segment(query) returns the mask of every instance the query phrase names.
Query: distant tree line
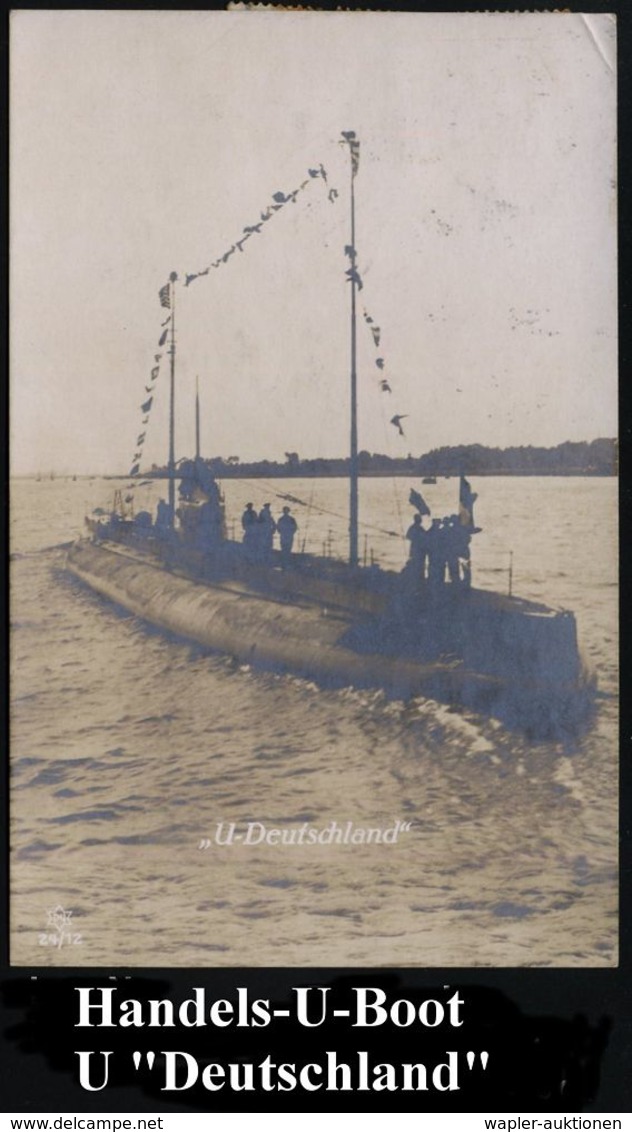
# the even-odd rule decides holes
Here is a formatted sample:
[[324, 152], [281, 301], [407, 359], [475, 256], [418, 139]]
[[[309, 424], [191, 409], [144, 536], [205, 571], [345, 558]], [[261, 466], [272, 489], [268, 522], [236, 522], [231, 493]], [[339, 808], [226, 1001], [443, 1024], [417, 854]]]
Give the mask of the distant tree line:
[[[609, 438], [602, 438], [589, 442], [565, 442], [550, 448], [531, 446], [493, 448], [477, 444], [438, 448], [422, 455], [393, 458], [383, 454], [360, 451], [358, 455], [359, 473], [364, 476], [405, 476], [510, 475], [611, 476], [617, 474], [617, 441]], [[297, 452], [286, 452], [284, 461], [268, 461], [242, 462], [238, 456], [213, 458], [203, 461], [218, 478], [344, 477], [349, 475], [350, 458], [325, 458], [301, 459]], [[167, 469], [153, 464], [150, 474], [165, 475]]]
[[617, 445], [615, 439], [601, 438], [590, 442], [565, 442], [550, 448], [530, 446], [495, 448], [478, 445], [447, 447], [433, 450], [420, 458], [420, 469], [424, 475], [486, 474], [495, 475], [615, 475], [617, 471]]

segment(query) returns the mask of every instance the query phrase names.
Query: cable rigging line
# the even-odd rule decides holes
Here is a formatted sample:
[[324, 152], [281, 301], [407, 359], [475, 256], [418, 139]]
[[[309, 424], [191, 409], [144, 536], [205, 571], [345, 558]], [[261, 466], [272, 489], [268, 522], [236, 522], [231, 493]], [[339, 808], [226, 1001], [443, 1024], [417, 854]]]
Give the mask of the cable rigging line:
[[[349, 517], [336, 511], [315, 504], [311, 504], [290, 493], [280, 493], [276, 490], [276, 486], [269, 481], [262, 479], [260, 482], [279, 498], [295, 504], [306, 507], [311, 507], [314, 511], [331, 516], [346, 522]], [[402, 538], [401, 532], [393, 531], [365, 521], [360, 520], [360, 525], [366, 528], [391, 537]], [[308, 477], [315, 481], [320, 477]]]

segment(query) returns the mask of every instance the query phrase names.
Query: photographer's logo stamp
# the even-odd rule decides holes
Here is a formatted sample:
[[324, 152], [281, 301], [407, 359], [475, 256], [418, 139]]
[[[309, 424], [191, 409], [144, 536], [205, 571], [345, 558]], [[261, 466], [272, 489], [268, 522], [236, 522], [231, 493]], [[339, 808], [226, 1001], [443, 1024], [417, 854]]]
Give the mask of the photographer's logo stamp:
[[59, 904], [47, 912], [47, 930], [39, 934], [39, 945], [60, 948], [65, 945], [77, 946], [83, 943], [82, 934], [73, 930], [72, 917], [74, 912], [66, 910]]

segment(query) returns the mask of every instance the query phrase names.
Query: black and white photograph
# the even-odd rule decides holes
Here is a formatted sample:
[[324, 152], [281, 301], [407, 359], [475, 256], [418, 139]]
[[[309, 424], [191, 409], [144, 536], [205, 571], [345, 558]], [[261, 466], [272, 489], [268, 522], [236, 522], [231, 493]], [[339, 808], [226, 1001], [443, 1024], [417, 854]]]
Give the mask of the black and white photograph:
[[139, 967], [616, 968], [618, 961], [618, 724], [616, 20], [611, 14], [260, 11], [236, 4], [231, 11], [21, 10], [11, 12], [10, 434], [11, 498], [11, 803], [10, 944], [12, 965], [50, 968]]

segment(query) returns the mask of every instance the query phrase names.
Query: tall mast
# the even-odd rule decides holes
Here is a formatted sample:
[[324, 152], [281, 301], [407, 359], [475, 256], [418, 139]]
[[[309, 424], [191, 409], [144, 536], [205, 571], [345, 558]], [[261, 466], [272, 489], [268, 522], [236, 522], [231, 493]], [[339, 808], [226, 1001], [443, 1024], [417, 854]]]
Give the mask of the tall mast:
[[351, 338], [350, 349], [351, 361], [350, 384], [350, 492], [349, 515], [349, 562], [352, 567], [358, 567], [358, 447], [357, 424], [356, 301], [357, 278], [355, 236], [355, 207], [354, 184], [359, 162], [359, 144], [354, 131], [345, 131], [343, 137], [349, 146], [351, 161], [350, 192], [350, 208], [351, 230], [350, 248], [351, 314]]
[[175, 526], [175, 284], [178, 275], [173, 271], [170, 276], [171, 341], [170, 346], [170, 403], [169, 426], [169, 459], [168, 463], [169, 483], [168, 503], [169, 509], [169, 522], [172, 530]]
[[196, 459], [200, 459], [200, 413], [199, 390], [199, 379], [196, 375], [196, 389], [195, 412], [195, 451]]

